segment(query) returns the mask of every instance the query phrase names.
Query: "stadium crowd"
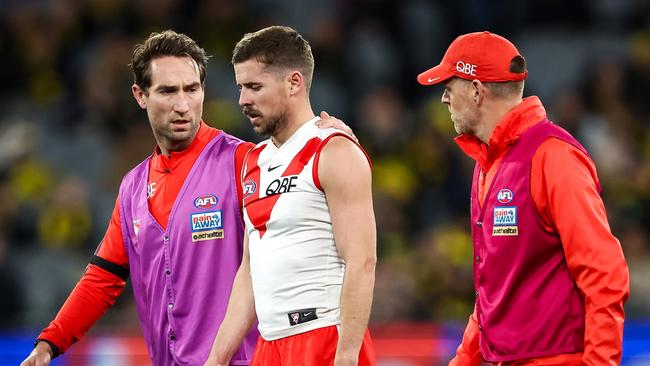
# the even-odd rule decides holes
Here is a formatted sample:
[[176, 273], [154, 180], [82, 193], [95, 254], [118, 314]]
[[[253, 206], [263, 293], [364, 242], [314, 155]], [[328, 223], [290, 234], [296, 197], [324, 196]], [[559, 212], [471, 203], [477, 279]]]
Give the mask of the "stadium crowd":
[[[251, 141], [259, 141], [237, 106], [238, 92], [229, 60], [234, 43], [245, 33], [273, 23], [295, 26], [311, 43], [316, 62], [311, 100], [317, 111], [325, 110], [349, 123], [373, 160], [374, 203], [377, 219], [379, 260], [371, 324], [404, 320], [464, 323], [474, 304], [468, 194], [473, 162], [453, 143], [454, 130], [440, 95], [416, 84], [416, 75], [441, 58], [448, 43], [461, 33], [488, 29], [512, 39], [526, 58], [531, 72], [526, 84], [526, 95], [538, 95], [546, 103], [551, 119], [575, 135], [590, 152], [598, 168], [610, 223], [624, 250], [631, 271], [631, 295], [626, 307], [628, 318], [650, 318], [650, 108], [646, 88], [650, 83], [650, 1], [623, 0], [518, 2], [510, 0], [445, 2], [439, 1], [306, 0], [188, 1], [173, 0], [113, 1], [41, 0], [0, 0], [0, 261], [0, 329], [42, 329], [66, 298], [105, 231], [122, 175], [154, 150], [154, 143], [146, 118], [132, 98], [129, 62], [132, 46], [149, 33], [169, 28], [190, 35], [212, 55], [208, 68], [204, 120], [215, 127]], [[133, 328], [137, 325], [130, 291], [125, 291], [118, 303], [101, 321], [99, 326]]]

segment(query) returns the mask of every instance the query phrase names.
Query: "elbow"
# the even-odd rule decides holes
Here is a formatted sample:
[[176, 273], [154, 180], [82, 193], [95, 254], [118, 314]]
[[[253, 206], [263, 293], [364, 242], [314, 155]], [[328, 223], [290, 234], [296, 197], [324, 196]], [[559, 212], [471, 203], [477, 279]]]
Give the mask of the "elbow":
[[350, 270], [361, 273], [366, 274], [371, 274], [374, 276], [375, 271], [377, 262], [377, 258], [376, 255], [370, 255], [363, 258], [359, 258], [358, 260], [350, 261], [346, 261], [346, 270]]
[[366, 272], [375, 274], [375, 268], [376, 270], [377, 259], [376, 255], [372, 255], [365, 260], [363, 264], [363, 270]]
[[626, 260], [622, 257], [618, 265], [613, 266], [609, 273], [609, 283], [607, 287], [611, 290], [618, 290], [619, 295], [624, 303], [629, 297], [630, 293], [630, 278], [629, 269]]
[[621, 281], [620, 288], [621, 288], [623, 293], [622, 297], [623, 299], [623, 303], [627, 301], [630, 295], [630, 279], [629, 270], [627, 266], [627, 264], [626, 264], [621, 268], [621, 272], [619, 277], [621, 278], [620, 283]]

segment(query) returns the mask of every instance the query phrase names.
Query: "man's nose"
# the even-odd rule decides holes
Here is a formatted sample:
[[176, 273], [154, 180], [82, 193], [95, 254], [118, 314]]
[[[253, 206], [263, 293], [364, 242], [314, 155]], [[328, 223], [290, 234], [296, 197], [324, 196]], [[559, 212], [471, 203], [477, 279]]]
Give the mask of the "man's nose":
[[449, 95], [447, 90], [445, 89], [442, 94], [441, 98], [441, 102], [445, 104], [449, 104]]
[[238, 102], [240, 106], [250, 105], [251, 103], [250, 96], [249, 98], [249, 93], [244, 89], [243, 88], [240, 92], [240, 94]]
[[173, 107], [175, 111], [181, 114], [183, 114], [189, 111], [189, 103], [187, 98], [184, 93], [181, 92], [177, 97], [174, 103]]

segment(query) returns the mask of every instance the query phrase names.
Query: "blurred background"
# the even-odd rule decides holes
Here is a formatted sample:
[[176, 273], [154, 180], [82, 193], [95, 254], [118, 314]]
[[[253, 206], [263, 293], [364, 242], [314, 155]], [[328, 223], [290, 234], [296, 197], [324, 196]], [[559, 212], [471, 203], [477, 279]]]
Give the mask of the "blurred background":
[[[624, 365], [650, 365], [650, 93], [650, 0], [548, 0], [544, 1], [488, 0], [425, 1], [333, 0], [136, 0], [0, 0], [0, 295], [0, 365], [16, 364], [30, 352], [34, 338], [52, 319], [83, 272], [107, 226], [122, 175], [152, 152], [155, 144], [145, 113], [138, 108], [131, 95], [132, 76], [128, 65], [132, 48], [153, 32], [169, 28], [188, 34], [213, 56], [208, 67], [204, 118], [209, 124], [250, 141], [259, 141], [237, 107], [238, 92], [229, 62], [233, 46], [243, 34], [273, 24], [291, 25], [310, 41], [317, 62], [311, 96], [314, 111], [325, 110], [349, 123], [374, 161], [374, 197], [377, 220], [379, 264], [371, 323], [381, 365], [443, 365], [453, 354], [473, 306], [472, 245], [469, 234], [469, 188], [473, 163], [451, 140], [455, 135], [446, 107], [440, 103], [441, 87], [421, 87], [415, 80], [417, 74], [438, 63], [450, 42], [459, 34], [487, 29], [512, 39], [529, 63], [525, 95], [539, 95], [553, 121], [572, 132], [588, 149], [597, 165], [612, 230], [621, 241], [631, 272], [631, 297], [626, 305]], [[140, 335], [130, 287], [85, 338], [53, 365], [147, 365], [146, 349]]]

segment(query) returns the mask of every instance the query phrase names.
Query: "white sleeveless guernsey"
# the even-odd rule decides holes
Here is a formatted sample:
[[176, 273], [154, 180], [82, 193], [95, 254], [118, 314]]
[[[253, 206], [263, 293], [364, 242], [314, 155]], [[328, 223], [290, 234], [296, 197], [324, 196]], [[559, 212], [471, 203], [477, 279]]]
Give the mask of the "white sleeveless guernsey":
[[260, 333], [265, 340], [273, 340], [340, 323], [339, 305], [345, 267], [335, 245], [327, 201], [318, 179], [318, 158], [325, 143], [333, 136], [349, 136], [336, 129], [319, 129], [314, 123], [318, 116], [302, 125], [279, 149], [270, 139], [262, 142], [248, 153], [243, 174], [244, 216], [249, 242], [251, 276]]

